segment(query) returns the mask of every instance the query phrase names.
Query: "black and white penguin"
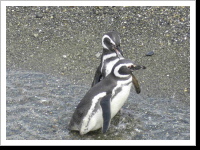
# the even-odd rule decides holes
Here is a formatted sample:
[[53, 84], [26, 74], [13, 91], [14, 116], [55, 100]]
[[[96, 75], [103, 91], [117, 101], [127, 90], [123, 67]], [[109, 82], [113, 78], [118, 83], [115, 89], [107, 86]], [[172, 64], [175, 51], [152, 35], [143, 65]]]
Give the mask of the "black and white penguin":
[[120, 37], [118, 32], [114, 31], [110, 32], [109, 32], [103, 35], [102, 40], [103, 52], [101, 56], [101, 62], [95, 73], [94, 79], [92, 83], [92, 87], [99, 82], [109, 74], [110, 74], [111, 70], [118, 60], [123, 59], [124, 59], [123, 54], [120, 48], [120, 44], [121, 42]]
[[104, 133], [108, 130], [111, 119], [114, 117], [124, 104], [128, 97], [133, 82], [135, 87], [138, 94], [140, 93], [140, 87], [137, 80], [132, 73], [134, 70], [145, 69], [144, 66], [135, 65], [131, 60], [124, 59], [120, 59], [114, 66], [110, 74], [103, 79], [103, 80], [92, 87], [86, 94], [80, 102], [77, 107], [71, 119], [69, 126], [69, 130], [75, 130], [79, 131], [81, 135], [85, 134], [91, 131], [98, 130], [96, 129], [102, 128], [102, 132]]

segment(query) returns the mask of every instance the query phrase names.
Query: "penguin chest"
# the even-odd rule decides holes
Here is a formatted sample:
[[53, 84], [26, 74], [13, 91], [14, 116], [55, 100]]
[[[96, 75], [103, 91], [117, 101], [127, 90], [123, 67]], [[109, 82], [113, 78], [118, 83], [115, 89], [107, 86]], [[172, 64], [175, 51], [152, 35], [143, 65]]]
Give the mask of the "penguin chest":
[[130, 82], [129, 84], [122, 86], [118, 86], [114, 89], [112, 101], [111, 99], [111, 118], [113, 118], [122, 107], [126, 101], [129, 95], [132, 84]]

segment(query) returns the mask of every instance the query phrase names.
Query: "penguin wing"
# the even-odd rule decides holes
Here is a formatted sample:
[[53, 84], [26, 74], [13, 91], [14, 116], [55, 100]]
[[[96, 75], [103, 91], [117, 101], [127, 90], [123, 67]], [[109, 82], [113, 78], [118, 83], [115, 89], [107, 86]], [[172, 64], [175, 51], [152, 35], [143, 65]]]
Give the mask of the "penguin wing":
[[132, 83], [133, 83], [137, 94], [139, 94], [141, 91], [138, 81], [134, 75], [132, 74], [131, 73], [132, 77]]
[[96, 71], [95, 74], [91, 87], [92, 87], [99, 82], [100, 82], [101, 78], [102, 78], [101, 67], [99, 66]]
[[106, 96], [101, 99], [100, 104], [102, 109], [103, 119], [103, 125], [102, 132], [105, 133], [107, 131], [110, 124], [111, 118], [111, 105], [110, 107], [111, 103], [111, 99], [110, 101], [112, 95], [111, 94], [107, 94]]

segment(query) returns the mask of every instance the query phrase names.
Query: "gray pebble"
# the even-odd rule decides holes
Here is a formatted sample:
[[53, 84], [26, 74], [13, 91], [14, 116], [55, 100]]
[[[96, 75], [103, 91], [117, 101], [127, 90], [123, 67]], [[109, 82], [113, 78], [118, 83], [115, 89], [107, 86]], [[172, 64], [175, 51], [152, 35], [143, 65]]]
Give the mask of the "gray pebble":
[[155, 52], [151, 51], [147, 53], [146, 52], [146, 56], [151, 56], [155, 54], [153, 53]]

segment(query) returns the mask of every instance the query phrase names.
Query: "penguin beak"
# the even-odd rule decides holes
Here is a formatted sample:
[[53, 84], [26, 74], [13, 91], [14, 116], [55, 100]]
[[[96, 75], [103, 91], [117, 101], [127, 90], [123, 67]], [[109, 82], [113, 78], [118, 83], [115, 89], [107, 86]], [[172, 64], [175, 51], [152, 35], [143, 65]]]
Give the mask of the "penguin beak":
[[145, 66], [137, 65], [133, 65], [128, 68], [131, 70], [132, 73], [134, 70], [146, 69], [146, 67]]
[[114, 48], [114, 49], [118, 57], [118, 58], [123, 57], [123, 53], [120, 48], [119, 46], [115, 47]]
[[138, 65], [134, 65], [134, 70], [146, 69], [146, 67], [144, 66]]

